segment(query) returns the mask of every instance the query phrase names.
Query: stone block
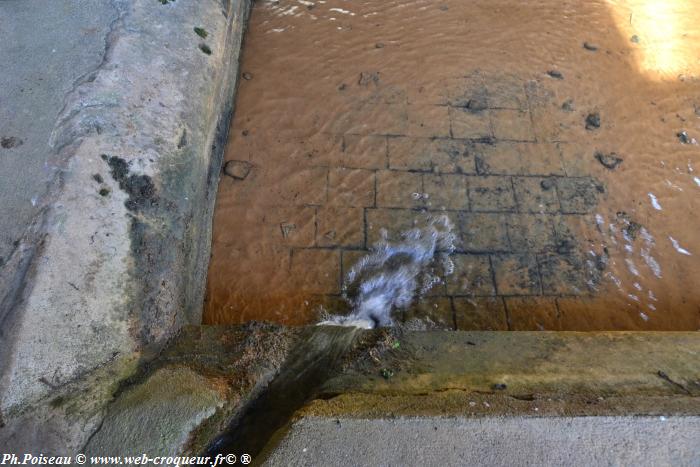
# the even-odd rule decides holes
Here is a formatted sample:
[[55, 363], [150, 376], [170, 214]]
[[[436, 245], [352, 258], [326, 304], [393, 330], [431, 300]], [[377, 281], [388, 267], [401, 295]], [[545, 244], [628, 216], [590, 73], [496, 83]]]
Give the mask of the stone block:
[[540, 280], [537, 261], [535, 255], [523, 254], [500, 254], [492, 256], [492, 260], [496, 283], [497, 291], [499, 295], [540, 295], [542, 290]]
[[423, 174], [423, 189], [425, 206], [434, 210], [469, 210], [469, 200], [467, 193], [466, 180], [464, 176], [457, 174]]
[[422, 174], [413, 172], [393, 171], [386, 170], [377, 172], [377, 207], [413, 208], [424, 206], [423, 193]]
[[451, 133], [454, 138], [471, 139], [476, 139], [489, 138], [493, 137], [493, 132], [489, 110], [479, 110], [477, 111], [462, 107], [450, 107], [449, 112], [451, 127]]
[[470, 176], [468, 179], [468, 191], [472, 211], [491, 212], [508, 212], [515, 211], [517, 206], [515, 200], [512, 185], [511, 178], [506, 176]]
[[455, 267], [454, 273], [446, 277], [447, 287], [447, 292], [449, 295], [456, 296], [464, 295], [469, 296], [490, 296], [495, 294], [493, 279], [490, 262], [488, 256], [483, 255], [455, 254], [450, 257], [454, 263]]
[[551, 213], [559, 211], [560, 207], [556, 189], [556, 184], [555, 180], [549, 178], [531, 177], [513, 177], [513, 186], [518, 206], [519, 212], [540, 213]]
[[557, 331], [562, 330], [561, 323], [558, 314], [556, 299], [552, 297], [507, 297], [504, 299], [507, 310], [510, 324], [510, 329], [514, 331], [531, 331], [535, 330], [548, 331]]
[[329, 170], [328, 179], [328, 205], [332, 206], [355, 207], [372, 207], [375, 203], [375, 171], [360, 169], [333, 168]]
[[459, 218], [459, 224], [461, 239], [461, 247], [464, 251], [475, 252], [484, 252], [507, 251], [511, 250], [506, 222], [506, 218], [504, 214], [496, 213], [462, 213]]
[[455, 297], [453, 300], [455, 315], [455, 321], [457, 330], [505, 331], [508, 327], [504, 305], [501, 298], [485, 298]]
[[319, 207], [317, 211], [316, 223], [317, 227], [316, 232], [316, 245], [326, 247], [342, 246], [343, 247], [362, 247], [364, 243], [364, 213], [362, 208], [352, 208], [334, 207], [331, 206], [327, 207]]
[[535, 141], [535, 135], [533, 131], [529, 112], [520, 110], [504, 109], [492, 109], [490, 112], [493, 129], [493, 133], [496, 139], [500, 140], [523, 141]]

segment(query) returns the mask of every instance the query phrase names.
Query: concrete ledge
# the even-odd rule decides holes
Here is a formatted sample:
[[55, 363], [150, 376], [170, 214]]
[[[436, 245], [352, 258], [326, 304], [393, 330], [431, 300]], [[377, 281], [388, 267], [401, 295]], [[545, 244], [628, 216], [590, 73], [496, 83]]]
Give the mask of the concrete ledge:
[[390, 419], [345, 419], [309, 418], [299, 421], [267, 460], [266, 465], [277, 466], [316, 465], [398, 465], [551, 466], [615, 465], [656, 466], [662, 465], [695, 466], [700, 458], [700, 417], [582, 417], [536, 418], [529, 417], [455, 418], [422, 417]]
[[[7, 448], [41, 448], [45, 452], [70, 453], [81, 447], [100, 421], [102, 411], [116, 384], [134, 371], [136, 362], [148, 351], [157, 350], [185, 324], [199, 324], [209, 249], [212, 208], [233, 102], [242, 37], [250, 6], [248, 0], [158, 2], [154, 0], [114, 0], [111, 5], [119, 12], [106, 37], [103, 57], [98, 67], [75, 82], [52, 133], [52, 184], [41, 201], [41, 214], [3, 270], [0, 317], [3, 321], [0, 407], [4, 426], [0, 431], [0, 443]], [[54, 401], [80, 397], [88, 401], [69, 413]], [[51, 434], [50, 420], [63, 420]], [[206, 30], [206, 39], [195, 33], [194, 26]]]

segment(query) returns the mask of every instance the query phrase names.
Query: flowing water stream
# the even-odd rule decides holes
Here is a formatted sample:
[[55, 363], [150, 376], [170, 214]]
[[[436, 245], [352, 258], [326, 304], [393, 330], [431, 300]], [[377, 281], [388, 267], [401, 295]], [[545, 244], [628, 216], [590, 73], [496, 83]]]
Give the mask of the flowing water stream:
[[525, 2], [510, 0], [262, 0], [255, 3], [243, 52], [242, 73], [215, 215], [204, 323], [240, 323], [255, 319], [295, 325], [326, 320], [369, 327], [418, 318], [448, 329], [545, 330], [700, 330], [700, 218], [700, 176], [696, 172], [700, 157], [700, 3], [690, 0], [536, 0]]

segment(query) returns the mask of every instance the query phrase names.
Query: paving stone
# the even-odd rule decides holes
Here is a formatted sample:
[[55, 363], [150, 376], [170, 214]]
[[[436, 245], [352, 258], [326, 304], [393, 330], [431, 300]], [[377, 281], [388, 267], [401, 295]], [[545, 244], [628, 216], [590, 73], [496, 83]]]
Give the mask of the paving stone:
[[488, 93], [488, 104], [490, 108], [497, 109], [510, 109], [523, 111], [528, 110], [528, 104], [523, 81], [520, 77], [514, 76], [499, 75], [486, 78], [486, 86]]
[[431, 81], [416, 83], [407, 83], [408, 87], [406, 91], [407, 100], [409, 104], [421, 104], [444, 105], [448, 105], [449, 100], [447, 94], [445, 82], [433, 80]]
[[408, 309], [403, 312], [403, 321], [406, 322], [413, 319], [417, 319], [424, 322], [428, 320], [432, 321], [438, 328], [451, 330], [455, 329], [451, 298], [447, 297], [434, 297], [432, 298], [424, 298], [411, 305]]
[[389, 168], [397, 170], [431, 171], [433, 164], [432, 159], [434, 152], [434, 147], [433, 140], [426, 138], [401, 137], [388, 137], [388, 148]]
[[454, 273], [446, 277], [447, 287], [447, 294], [454, 296], [466, 295], [471, 296], [490, 296], [495, 294], [493, 279], [490, 262], [488, 256], [484, 255], [453, 254], [451, 257], [455, 267]]
[[395, 241], [400, 239], [400, 234], [408, 229], [412, 228], [421, 215], [419, 212], [407, 209], [368, 209], [365, 211], [366, 221], [366, 232], [367, 246], [370, 247], [381, 238], [380, 233], [381, 229], [386, 229], [388, 233], [388, 238]]
[[450, 107], [449, 112], [452, 136], [456, 138], [473, 139], [489, 138], [493, 136], [491, 124], [491, 119], [489, 114], [490, 110], [475, 111], [462, 107]]
[[333, 168], [329, 170], [328, 179], [328, 205], [333, 206], [358, 207], [369, 207], [374, 206], [375, 200], [375, 173], [371, 170], [339, 168]]
[[467, 76], [448, 80], [444, 83], [445, 91], [449, 105], [456, 107], [468, 108], [471, 104], [473, 110], [477, 101], [484, 108], [488, 108], [488, 91], [484, 81], [484, 77], [480, 72], [476, 71], [471, 73]]
[[423, 191], [427, 197], [424, 204], [430, 209], [445, 210], [469, 210], [469, 199], [467, 195], [466, 177], [458, 174], [423, 174]]
[[641, 319], [639, 315], [640, 309], [630, 306], [621, 309], [616, 313], [600, 313], [600, 309], [617, 309], [622, 305], [611, 297], [583, 297], [561, 297], [556, 299], [560, 316], [561, 328], [570, 331], [588, 332], [615, 329], [639, 329]]
[[469, 150], [472, 145], [466, 140], [458, 140], [443, 138], [425, 138], [391, 137], [388, 142], [389, 148], [389, 165], [391, 169], [429, 171], [440, 173], [462, 173], [471, 174], [475, 173], [473, 157]]
[[505, 297], [505, 303], [511, 330], [516, 331], [530, 331], [534, 330], [551, 331], [563, 330], [558, 314], [556, 299], [551, 297]]
[[479, 252], [509, 251], [511, 248], [509, 241], [505, 215], [498, 213], [461, 213], [459, 217], [459, 225], [461, 237], [460, 248], [466, 251]]
[[496, 283], [497, 291], [499, 295], [541, 295], [541, 287], [536, 256], [528, 254], [501, 254], [492, 256], [492, 260]]
[[467, 140], [451, 139], [437, 139], [433, 141], [433, 171], [440, 173], [449, 173], [472, 174], [476, 174], [474, 159], [472, 151], [473, 143]]
[[532, 177], [513, 177], [513, 185], [518, 206], [520, 212], [525, 212], [536, 213], [545, 212], [550, 213], [559, 211], [560, 207], [556, 189], [556, 185], [554, 180], [546, 178]]
[[508, 214], [506, 217], [506, 223], [508, 231], [508, 235], [512, 249], [521, 252], [542, 252], [556, 249], [557, 241], [556, 233], [552, 216], [540, 214]]
[[415, 137], [450, 137], [450, 120], [447, 106], [425, 105], [408, 105], [407, 110], [408, 118], [406, 134]]
[[[236, 219], [235, 228], [224, 230], [214, 228], [213, 242], [223, 245], [239, 246], [244, 247], [260, 245], [261, 241], [275, 249], [284, 251], [291, 247], [313, 247], [315, 224], [315, 207], [255, 207], [234, 205], [218, 206], [220, 214], [224, 216]], [[245, 251], [263, 254], [270, 253], [251, 249]]]
[[507, 212], [516, 210], [516, 204], [513, 192], [511, 177], [505, 176], [488, 176], [480, 177], [470, 176], [467, 181], [468, 185], [468, 191], [472, 211], [502, 211]]
[[385, 170], [377, 172], [377, 207], [384, 207], [411, 208], [420, 207], [424, 206], [423, 193], [422, 174], [411, 172]]
[[584, 261], [577, 257], [575, 253], [569, 254], [562, 254], [550, 253], [537, 256], [540, 267], [543, 293], [546, 295], [550, 294], [555, 295], [580, 295], [587, 292], [585, 265]]
[[580, 243], [584, 240], [583, 233], [585, 223], [589, 226], [597, 225], [594, 218], [589, 215], [584, 216], [580, 215], [560, 215], [552, 217], [552, 222], [555, 234], [554, 252], [561, 254], [568, 254], [580, 249]]
[[455, 313], [456, 330], [480, 330], [503, 331], [508, 329], [505, 310], [501, 297], [493, 298], [454, 297], [453, 301]]
[[407, 105], [402, 103], [377, 103], [376, 100], [369, 99], [354, 103], [346, 113], [340, 114], [334, 122], [327, 123], [326, 128], [328, 132], [335, 134], [384, 135], [401, 135], [406, 134], [408, 127], [408, 120]]
[[525, 174], [520, 154], [517, 149], [516, 143], [508, 142], [498, 142], [494, 144], [487, 144], [475, 143], [471, 151], [474, 156], [477, 174], [482, 175], [500, 175]]
[[559, 111], [558, 105], [554, 103], [555, 97], [552, 91], [545, 88], [543, 84], [536, 81], [528, 81], [525, 86], [528, 101], [533, 133], [537, 140], [541, 142], [556, 142], [562, 140], [560, 124], [560, 117], [562, 112]]
[[580, 178], [570, 178], [566, 177], [557, 179], [557, 189], [561, 206], [562, 213], [584, 214], [593, 211], [598, 203], [598, 199], [604, 189], [600, 184], [590, 177]]
[[290, 277], [291, 279], [301, 292], [313, 294], [340, 294], [340, 250], [318, 249], [294, 249], [291, 254]]
[[586, 153], [591, 149], [587, 146], [583, 146], [578, 144], [566, 143], [558, 143], [557, 145], [560, 151], [564, 170], [567, 176], [572, 177], [576, 177], [587, 176], [593, 173], [593, 161], [589, 154]]
[[387, 137], [383, 136], [369, 135], [344, 135], [342, 149], [341, 158], [339, 165], [352, 168], [377, 169], [382, 169], [387, 167], [388, 161], [388, 148]]
[[332, 207], [319, 207], [317, 211], [316, 224], [317, 222], [316, 245], [326, 247], [340, 246], [345, 247], [362, 247], [364, 243], [364, 213], [362, 208], [354, 208]]
[[249, 206], [262, 206], [320, 205], [326, 202], [326, 182], [328, 169], [322, 167], [310, 168], [301, 167], [292, 171], [288, 169], [282, 170], [278, 167], [254, 166], [244, 180], [236, 180], [230, 177], [223, 177], [221, 181], [221, 193], [226, 196], [220, 196], [221, 202]]
[[493, 133], [496, 138], [500, 140], [525, 141], [535, 141], [535, 136], [532, 127], [532, 123], [530, 117], [529, 112], [525, 111], [508, 109], [492, 109], [490, 112], [493, 129]]
[[521, 172], [518, 174], [527, 175], [537, 175], [548, 176], [552, 175], [561, 176], [566, 175], [562, 166], [561, 156], [559, 148], [556, 143], [516, 143], [516, 149], [520, 156], [520, 164]]
[[[309, 136], [288, 139], [276, 138], [277, 144], [266, 147], [256, 147], [255, 158], [250, 160], [258, 165], [264, 165], [270, 160], [283, 160], [287, 161], [283, 168], [296, 167], [326, 167], [339, 165], [342, 160], [342, 136], [323, 133], [317, 133]], [[254, 133], [245, 138], [259, 144], [262, 139], [254, 137]], [[226, 153], [236, 154], [236, 146], [230, 146]]]

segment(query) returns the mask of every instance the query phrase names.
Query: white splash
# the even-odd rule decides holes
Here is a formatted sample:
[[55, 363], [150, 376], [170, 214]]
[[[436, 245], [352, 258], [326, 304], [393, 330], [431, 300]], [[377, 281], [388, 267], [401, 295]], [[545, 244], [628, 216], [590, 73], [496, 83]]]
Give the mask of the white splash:
[[670, 236], [668, 237], [676, 251], [684, 255], [691, 256], [692, 254], [687, 250], [681, 247], [678, 241], [672, 237]]
[[355, 13], [352, 12], [348, 10], [346, 10], [339, 8], [330, 8], [329, 11], [337, 12], [342, 14], [346, 14], [351, 16], [355, 16]]
[[651, 254], [651, 250], [652, 250], [655, 244], [653, 236], [643, 227], [640, 231], [642, 239], [644, 240], [645, 246], [641, 248], [641, 255], [647, 265], [652, 271], [657, 278], [662, 278], [661, 268], [659, 264], [656, 260]]
[[428, 217], [423, 226], [410, 229], [402, 233], [399, 240], [394, 242], [388, 239], [386, 230], [382, 229], [381, 238], [373, 247], [371, 252], [359, 260], [349, 271], [343, 284], [343, 296], [352, 307], [352, 313], [347, 316], [332, 316], [318, 324], [329, 325], [352, 326], [369, 329], [379, 326], [389, 326], [393, 324], [391, 312], [396, 309], [406, 309], [416, 300], [420, 298], [442, 280], [440, 276], [453, 274], [454, 266], [449, 256], [454, 250], [455, 236], [452, 223], [446, 215], [436, 217]]
[[662, 208], [657, 198], [653, 193], [649, 192], [648, 195], [651, 201], [652, 206], [657, 210], [662, 210]]

